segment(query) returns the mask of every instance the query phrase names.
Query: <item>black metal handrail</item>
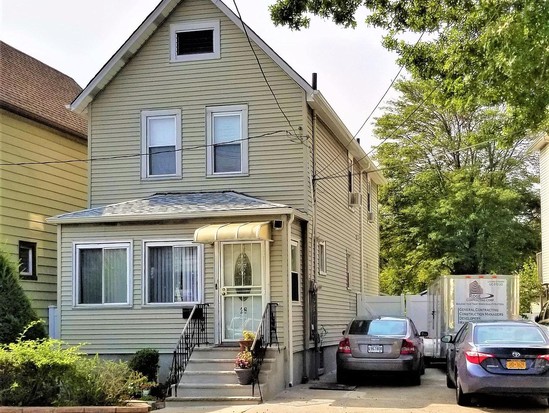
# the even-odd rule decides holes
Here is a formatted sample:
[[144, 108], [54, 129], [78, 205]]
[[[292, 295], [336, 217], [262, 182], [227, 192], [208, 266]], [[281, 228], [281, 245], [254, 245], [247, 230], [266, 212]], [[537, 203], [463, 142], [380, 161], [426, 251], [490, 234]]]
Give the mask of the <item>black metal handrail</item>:
[[261, 401], [263, 401], [261, 389], [259, 382], [259, 376], [267, 348], [276, 343], [279, 353], [280, 350], [276, 326], [276, 311], [277, 303], [272, 302], [267, 304], [260, 323], [257, 329], [255, 338], [251, 348], [252, 358], [252, 395], [254, 395], [255, 389], [255, 385], [257, 384], [259, 390]]
[[[192, 309], [180, 336], [179, 340], [173, 352], [173, 357], [167, 384], [170, 394], [173, 387], [175, 390], [175, 396], [177, 396], [177, 386], [192, 354], [195, 346], [200, 346], [200, 344], [209, 344], [207, 333], [207, 321], [208, 317], [207, 310], [209, 304], [196, 304]], [[186, 314], [185, 308], [182, 314]]]

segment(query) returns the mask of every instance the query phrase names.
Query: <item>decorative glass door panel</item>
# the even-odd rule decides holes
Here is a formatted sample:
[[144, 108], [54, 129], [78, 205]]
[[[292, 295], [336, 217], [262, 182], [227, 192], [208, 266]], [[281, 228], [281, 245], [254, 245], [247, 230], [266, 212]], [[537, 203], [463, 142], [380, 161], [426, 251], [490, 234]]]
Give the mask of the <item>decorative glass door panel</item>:
[[256, 331], [261, 320], [263, 304], [263, 280], [262, 243], [257, 242], [249, 243], [228, 243], [222, 244], [222, 276], [221, 297], [223, 341], [235, 341], [241, 339], [243, 330]]

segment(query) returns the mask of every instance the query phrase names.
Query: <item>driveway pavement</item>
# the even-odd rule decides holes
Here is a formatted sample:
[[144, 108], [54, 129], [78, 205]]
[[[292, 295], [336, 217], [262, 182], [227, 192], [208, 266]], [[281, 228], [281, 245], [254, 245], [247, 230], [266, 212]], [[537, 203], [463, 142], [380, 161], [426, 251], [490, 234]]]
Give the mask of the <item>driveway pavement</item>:
[[[274, 399], [260, 405], [242, 405], [226, 407], [214, 406], [175, 408], [164, 408], [158, 413], [300, 413], [371, 413], [406, 413], [410, 412], [437, 413], [482, 412], [549, 412], [546, 401], [534, 398], [524, 398], [486, 397], [480, 400], [479, 406], [467, 408], [456, 405], [454, 390], [446, 388], [444, 371], [437, 368], [429, 368], [423, 377], [421, 386], [410, 386], [405, 382], [400, 382], [390, 378], [377, 378], [358, 383], [356, 390], [314, 390], [309, 387], [316, 382], [295, 386], [282, 392]], [[335, 374], [331, 373], [323, 376], [319, 383], [335, 383]]]

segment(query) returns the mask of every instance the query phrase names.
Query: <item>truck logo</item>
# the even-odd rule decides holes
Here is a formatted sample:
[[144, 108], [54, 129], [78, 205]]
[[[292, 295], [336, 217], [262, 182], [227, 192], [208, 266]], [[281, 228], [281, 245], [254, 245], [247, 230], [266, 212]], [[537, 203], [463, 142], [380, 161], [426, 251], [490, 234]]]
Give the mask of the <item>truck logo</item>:
[[494, 294], [484, 293], [483, 289], [479, 283], [475, 280], [469, 284], [469, 298], [472, 299], [485, 300], [494, 297]]

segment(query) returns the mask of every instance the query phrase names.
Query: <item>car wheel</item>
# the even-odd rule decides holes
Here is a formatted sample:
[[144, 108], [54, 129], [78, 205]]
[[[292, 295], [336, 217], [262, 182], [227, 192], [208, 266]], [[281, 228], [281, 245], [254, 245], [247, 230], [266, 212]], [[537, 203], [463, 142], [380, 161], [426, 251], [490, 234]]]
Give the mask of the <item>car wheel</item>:
[[446, 384], [448, 388], [453, 389], [456, 387], [454, 382], [453, 382], [451, 377], [448, 371], [446, 371]]
[[341, 369], [337, 369], [336, 374], [336, 379], [338, 384], [348, 384], [349, 382], [349, 373], [347, 370]]
[[413, 386], [417, 386], [421, 385], [421, 371], [419, 368], [417, 371], [413, 371], [410, 376], [410, 384]]
[[472, 396], [469, 394], [464, 394], [461, 385], [460, 380], [458, 376], [456, 376], [456, 400], [458, 405], [463, 406], [470, 406], [471, 404]]

